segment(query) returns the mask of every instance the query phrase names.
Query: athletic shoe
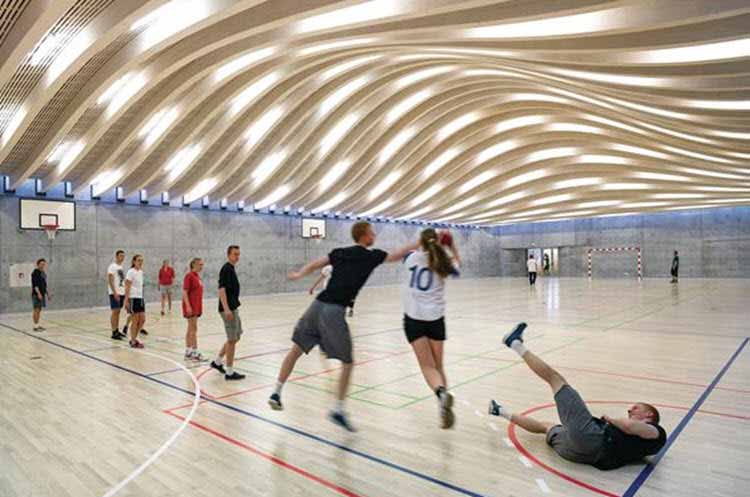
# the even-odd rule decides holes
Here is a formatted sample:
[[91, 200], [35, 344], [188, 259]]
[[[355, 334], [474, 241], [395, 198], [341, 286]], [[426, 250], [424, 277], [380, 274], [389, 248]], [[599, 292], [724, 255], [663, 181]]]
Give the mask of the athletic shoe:
[[190, 359], [196, 361], [203, 361], [205, 360], [201, 352], [199, 351], [194, 351], [191, 355]]
[[489, 415], [496, 416], [501, 416], [500, 411], [501, 413], [502, 406], [495, 401], [496, 400], [491, 399], [489, 404], [488, 413]]
[[353, 433], [357, 431], [350, 423], [345, 413], [336, 411], [331, 411], [328, 416], [329, 420], [348, 431]]
[[33, 331], [38, 332], [38, 331], [42, 331], [40, 327], [36, 326], [34, 326], [33, 329]]
[[128, 336], [128, 326], [126, 325], [121, 333], [124, 336]]
[[116, 340], [121, 340], [126, 336], [117, 331], [118, 330], [113, 330], [112, 332], [111, 339]]
[[46, 331], [46, 330], [43, 326], [39, 326], [38, 329], [38, 331]]
[[353, 309], [350, 309], [348, 315], [348, 317], [353, 317]]
[[453, 427], [455, 423], [455, 416], [452, 410], [454, 399], [453, 395], [449, 392], [446, 391], [443, 395], [440, 400], [440, 412], [442, 424], [442, 429], [449, 429]]
[[142, 349], [144, 348], [144, 344], [141, 342], [137, 340], [131, 340], [129, 343], [130, 347], [133, 348]]
[[163, 311], [161, 311], [161, 316], [164, 316], [165, 314], [165, 312]]
[[149, 334], [146, 329], [142, 329], [141, 328], [140, 333], [147, 336]]
[[246, 375], [239, 373], [235, 371], [231, 375], [227, 374], [225, 374], [225, 380], [230, 381], [237, 380], [241, 380], [246, 378]]
[[527, 324], [525, 322], [521, 322], [509, 333], [503, 337], [503, 342], [506, 346], [510, 348], [513, 341], [518, 340], [523, 344], [523, 335], [524, 331], [527, 327]]
[[214, 361], [213, 360], [210, 364], [210, 367], [215, 369], [219, 371], [220, 373], [225, 374], [226, 374], [226, 371], [223, 365], [218, 364]]
[[273, 393], [269, 398], [268, 403], [271, 408], [278, 411], [283, 410], [283, 406], [280, 397], [281, 396], [277, 393]]

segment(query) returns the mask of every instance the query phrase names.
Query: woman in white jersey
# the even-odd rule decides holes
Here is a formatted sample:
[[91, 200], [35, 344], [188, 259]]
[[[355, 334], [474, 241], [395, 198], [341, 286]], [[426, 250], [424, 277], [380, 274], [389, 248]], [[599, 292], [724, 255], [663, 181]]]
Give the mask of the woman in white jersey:
[[[414, 351], [426, 382], [438, 397], [442, 428], [451, 428], [455, 422], [455, 417], [452, 411], [453, 397], [447, 390], [447, 382], [443, 368], [443, 343], [446, 337], [444, 317], [445, 306], [444, 293], [444, 281], [447, 276], [458, 274], [457, 266], [451, 257], [440, 243], [437, 232], [431, 227], [422, 231], [420, 235], [420, 248], [404, 259], [405, 270], [402, 291], [402, 299], [404, 310], [404, 327], [406, 336]], [[455, 247], [451, 240], [451, 251], [456, 255]], [[453, 238], [445, 236], [448, 241]]]
[[132, 317], [132, 321], [130, 327], [130, 346], [134, 348], [144, 348], [143, 343], [138, 340], [139, 334], [145, 322], [145, 303], [143, 290], [144, 286], [144, 280], [142, 268], [144, 259], [141, 255], [137, 254], [132, 258], [131, 268], [128, 271], [125, 278], [125, 293], [124, 306], [126, 310]]

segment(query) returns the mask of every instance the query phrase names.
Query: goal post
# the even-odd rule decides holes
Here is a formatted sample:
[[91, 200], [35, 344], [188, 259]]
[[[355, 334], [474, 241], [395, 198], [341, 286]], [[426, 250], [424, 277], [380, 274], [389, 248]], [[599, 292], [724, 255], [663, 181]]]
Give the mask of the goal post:
[[635, 263], [638, 280], [642, 280], [642, 255], [640, 246], [632, 246], [628, 247], [592, 247], [588, 248], [587, 255], [588, 278], [592, 280], [593, 272], [593, 255], [597, 253], [608, 253], [629, 252], [633, 252], [636, 257]]

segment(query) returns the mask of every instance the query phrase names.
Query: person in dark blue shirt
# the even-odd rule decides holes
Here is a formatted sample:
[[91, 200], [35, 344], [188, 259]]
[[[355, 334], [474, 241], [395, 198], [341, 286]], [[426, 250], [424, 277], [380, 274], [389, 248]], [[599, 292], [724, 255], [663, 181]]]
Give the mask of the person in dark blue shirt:
[[32, 273], [31, 277], [32, 289], [32, 295], [31, 293], [33, 312], [32, 316], [33, 322], [33, 331], [43, 331], [46, 329], [39, 324], [42, 310], [46, 305], [47, 301], [52, 299], [48, 291], [46, 270], [47, 266], [46, 259], [42, 258], [36, 261], [36, 268]]

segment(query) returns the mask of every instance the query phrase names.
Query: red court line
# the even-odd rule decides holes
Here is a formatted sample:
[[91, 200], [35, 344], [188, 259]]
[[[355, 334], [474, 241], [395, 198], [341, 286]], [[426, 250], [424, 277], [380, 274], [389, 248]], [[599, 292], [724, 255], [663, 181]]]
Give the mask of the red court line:
[[[252, 453], [265, 459], [272, 463], [292, 471], [337, 493], [349, 497], [363, 497], [363, 496], [313, 474], [299, 467], [285, 461], [273, 455], [267, 453], [257, 448], [215, 430], [197, 422], [191, 420], [189, 424], [194, 427], [240, 448]], [[182, 421], [186, 420], [183, 416], [167, 411], [162, 411], [167, 414], [176, 418]]]
[[[621, 497], [620, 495], [613, 493], [590, 484], [573, 477], [546, 464], [533, 455], [521, 444], [516, 435], [515, 428], [515, 423], [508, 424], [508, 435], [517, 450], [532, 462], [549, 472], [573, 484], [599, 494], [609, 497]], [[698, 410], [700, 413], [744, 420], [750, 420], [750, 417], [743, 416], [721, 412]], [[537, 411], [555, 407], [554, 402], [533, 407], [520, 414], [525, 416]], [[586, 401], [587, 404], [621, 404], [630, 405], [634, 402], [624, 401]], [[688, 411], [691, 409], [683, 406], [677, 406], [665, 404], [653, 404], [657, 407]]]
[[[256, 386], [251, 388], [219, 396], [211, 397], [215, 400], [218, 400], [240, 395], [275, 386], [275, 382]], [[330, 368], [314, 373], [291, 377], [288, 382], [294, 382], [309, 378], [319, 376], [342, 369], [340, 365], [336, 367]], [[411, 349], [403, 351], [390, 353], [379, 357], [352, 363], [357, 366], [386, 359], [392, 357], [412, 353]], [[169, 411], [174, 411], [186, 408], [193, 405], [190, 403], [166, 409]], [[197, 377], [199, 379], [212, 368], [210, 368], [200, 373]]]

